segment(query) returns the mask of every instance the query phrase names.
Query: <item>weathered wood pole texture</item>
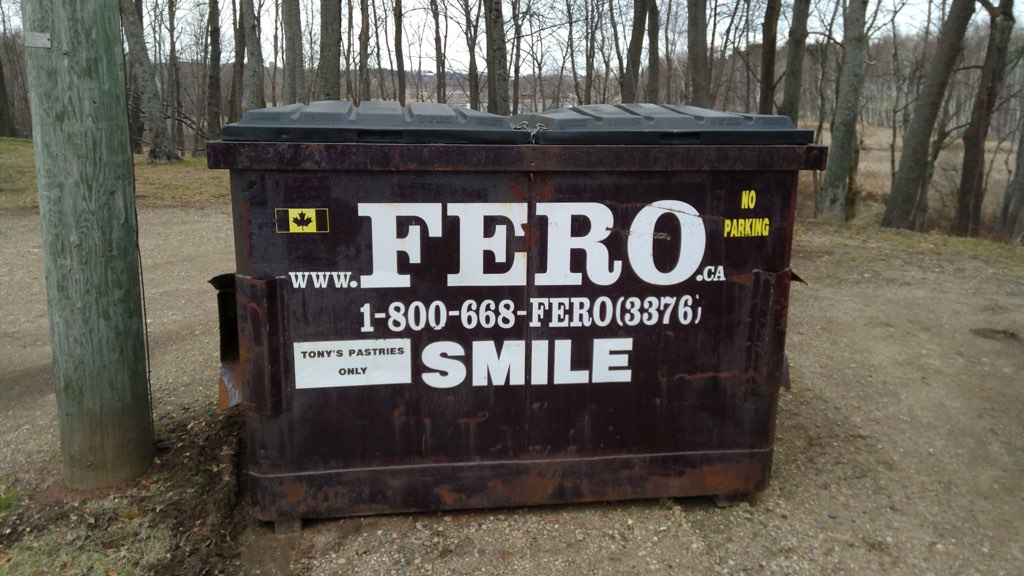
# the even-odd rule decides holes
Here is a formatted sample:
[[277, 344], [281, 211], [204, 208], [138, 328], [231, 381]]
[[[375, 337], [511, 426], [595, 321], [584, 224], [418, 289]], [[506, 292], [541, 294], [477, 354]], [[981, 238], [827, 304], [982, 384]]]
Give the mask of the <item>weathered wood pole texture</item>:
[[146, 363], [137, 230], [118, 0], [23, 0], [33, 130], [54, 374], [65, 482], [74, 489], [89, 489], [120, 484], [138, 477], [152, 462], [153, 431]]

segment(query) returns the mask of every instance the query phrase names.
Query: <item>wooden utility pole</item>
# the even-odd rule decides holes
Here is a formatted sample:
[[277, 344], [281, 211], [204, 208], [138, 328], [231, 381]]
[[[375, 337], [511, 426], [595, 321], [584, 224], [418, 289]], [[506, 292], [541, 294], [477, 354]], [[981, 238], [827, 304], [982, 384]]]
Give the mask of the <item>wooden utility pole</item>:
[[147, 375], [135, 205], [118, 0], [25, 0], [23, 10], [47, 294], [64, 477], [70, 488], [87, 489], [116, 485], [136, 478], [150, 465], [153, 453], [153, 428]]

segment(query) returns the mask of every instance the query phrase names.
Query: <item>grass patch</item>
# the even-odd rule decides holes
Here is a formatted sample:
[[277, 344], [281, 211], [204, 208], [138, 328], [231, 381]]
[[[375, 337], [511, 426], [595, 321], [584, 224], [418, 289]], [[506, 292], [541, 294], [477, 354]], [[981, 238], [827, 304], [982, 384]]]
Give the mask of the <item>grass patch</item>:
[[0, 481], [0, 518], [2, 518], [8, 513], [15, 509], [27, 497], [28, 493], [24, 488], [11, 485], [1, 480]]
[[[144, 206], [197, 206], [228, 203], [230, 199], [229, 172], [225, 170], [208, 170], [205, 158], [187, 158], [182, 162], [170, 164], [157, 164], [148, 162], [145, 155], [135, 155], [134, 160], [137, 202]], [[38, 198], [32, 141], [26, 139], [0, 138], [0, 208], [30, 208], [38, 206]]]
[[149, 163], [144, 155], [136, 155], [135, 160], [136, 196], [139, 203], [148, 206], [197, 206], [213, 204], [226, 204], [230, 202], [229, 170], [212, 170], [207, 167], [206, 158], [187, 158], [178, 163], [161, 164]]
[[110, 512], [93, 507], [70, 514], [69, 520], [37, 534], [31, 534], [0, 554], [0, 576], [27, 574], [138, 574], [146, 571], [147, 567], [166, 557], [173, 543], [172, 532], [166, 527], [154, 525], [149, 518], [114, 519], [104, 518]]
[[0, 208], [25, 207], [32, 207], [38, 205], [33, 145], [31, 140], [11, 138], [0, 138]]
[[[924, 233], [878, 227], [871, 225], [859, 226], [841, 225], [809, 219], [800, 221], [795, 228], [795, 237], [800, 240], [806, 240], [813, 236], [824, 236], [833, 240], [837, 239], [873, 243], [893, 254], [909, 258], [927, 256], [951, 262], [958, 261], [976, 261], [1009, 273], [1024, 275], [1024, 246], [1004, 243], [981, 238], [969, 238], [946, 235], [938, 232]], [[870, 258], [878, 258], [876, 253]]]

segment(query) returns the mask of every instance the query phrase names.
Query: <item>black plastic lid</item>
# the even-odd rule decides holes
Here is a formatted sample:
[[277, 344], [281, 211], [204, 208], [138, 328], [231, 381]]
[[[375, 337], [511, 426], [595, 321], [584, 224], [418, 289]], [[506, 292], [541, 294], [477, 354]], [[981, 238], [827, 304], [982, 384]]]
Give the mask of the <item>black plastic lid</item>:
[[776, 115], [755, 115], [723, 112], [683, 105], [639, 104], [597, 104], [554, 109], [543, 112], [516, 116], [512, 121], [518, 125], [524, 122], [535, 135], [533, 141], [539, 144], [663, 145], [757, 145], [788, 144], [805, 145], [813, 142], [813, 130], [797, 130], [789, 117]]
[[403, 108], [397, 101], [367, 101], [356, 107], [350, 101], [317, 101], [307, 105], [297, 104], [247, 111], [239, 122], [224, 126], [221, 138], [226, 141], [287, 142], [356, 142], [371, 143], [520, 144], [529, 143], [529, 132], [513, 129], [509, 118], [468, 109], [454, 109], [445, 104], [414, 102]]

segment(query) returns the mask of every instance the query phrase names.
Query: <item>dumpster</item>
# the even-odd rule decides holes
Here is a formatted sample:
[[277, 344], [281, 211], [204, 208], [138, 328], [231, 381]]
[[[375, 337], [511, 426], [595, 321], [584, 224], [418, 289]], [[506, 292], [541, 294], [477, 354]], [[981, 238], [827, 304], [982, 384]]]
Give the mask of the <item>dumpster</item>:
[[784, 117], [731, 114], [683, 106], [631, 105], [574, 107], [510, 119], [441, 105], [334, 101], [251, 111], [207, 147], [209, 167], [230, 169], [236, 258], [235, 315], [221, 320], [237, 324], [237, 350], [222, 351], [246, 412], [252, 513], [259, 519], [289, 524], [303, 518], [702, 495], [729, 499], [763, 490], [769, 479], [779, 387], [787, 377], [784, 352], [797, 172], [824, 167], [826, 151]]

